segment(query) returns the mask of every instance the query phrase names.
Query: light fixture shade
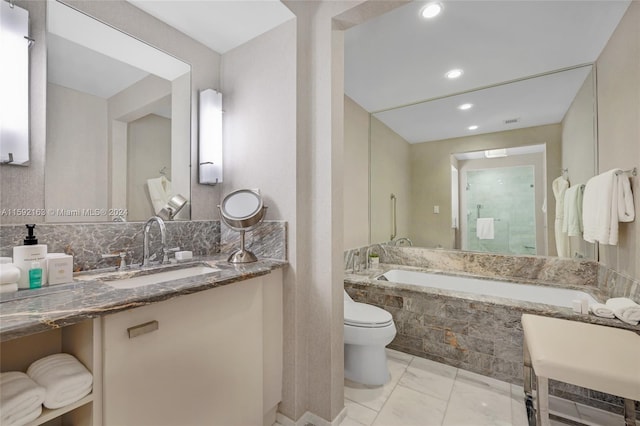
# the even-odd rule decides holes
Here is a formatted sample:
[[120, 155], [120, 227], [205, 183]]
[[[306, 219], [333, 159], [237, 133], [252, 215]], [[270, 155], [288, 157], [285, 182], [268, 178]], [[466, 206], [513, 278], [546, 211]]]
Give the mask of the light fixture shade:
[[17, 165], [27, 165], [29, 160], [29, 62], [28, 11], [5, 1], [0, 1], [0, 60], [1, 64], [0, 69], [0, 162]]
[[504, 148], [499, 149], [485, 150], [485, 154], [484, 152], [486, 158], [495, 158], [506, 157], [507, 155], [507, 150]]
[[205, 184], [214, 185], [223, 181], [222, 128], [222, 94], [212, 89], [206, 89], [199, 92], [199, 184]]

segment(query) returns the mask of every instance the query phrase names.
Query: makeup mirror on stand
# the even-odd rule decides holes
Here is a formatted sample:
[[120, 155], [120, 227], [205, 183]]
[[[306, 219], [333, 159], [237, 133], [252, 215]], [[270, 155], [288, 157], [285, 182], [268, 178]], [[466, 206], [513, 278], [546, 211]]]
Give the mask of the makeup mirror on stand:
[[227, 226], [236, 231], [240, 231], [241, 245], [240, 249], [236, 251], [228, 258], [228, 262], [233, 263], [249, 263], [257, 261], [257, 257], [251, 252], [245, 249], [245, 232], [251, 230], [256, 227], [263, 218], [266, 212], [267, 207], [263, 205], [262, 198], [257, 190], [241, 189], [232, 192], [224, 197], [222, 203], [218, 207], [222, 219]]

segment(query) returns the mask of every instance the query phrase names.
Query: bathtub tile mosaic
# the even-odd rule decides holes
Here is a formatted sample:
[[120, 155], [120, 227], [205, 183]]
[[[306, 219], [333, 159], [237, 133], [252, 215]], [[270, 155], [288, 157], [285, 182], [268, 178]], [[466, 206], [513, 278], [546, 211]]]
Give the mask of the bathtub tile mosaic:
[[[512, 384], [522, 385], [522, 330], [520, 319], [523, 313], [541, 313], [528, 307], [508, 306], [440, 294], [422, 293], [400, 288], [392, 283], [376, 284], [351, 283], [348, 279], [344, 285], [349, 294], [356, 294], [361, 301], [374, 300], [384, 300], [384, 295], [392, 294], [404, 299], [403, 308], [392, 306], [378, 305], [392, 313], [399, 333], [389, 347], [420, 357], [496, 378]], [[550, 394], [617, 413], [623, 409], [612, 396], [605, 398], [598, 394], [590, 394], [588, 390], [564, 383], [550, 382]], [[438, 315], [419, 314], [422, 308]]]
[[489, 355], [494, 355], [494, 344], [493, 340], [483, 339], [447, 330], [444, 336], [444, 342], [450, 346], [465, 351], [471, 351]]

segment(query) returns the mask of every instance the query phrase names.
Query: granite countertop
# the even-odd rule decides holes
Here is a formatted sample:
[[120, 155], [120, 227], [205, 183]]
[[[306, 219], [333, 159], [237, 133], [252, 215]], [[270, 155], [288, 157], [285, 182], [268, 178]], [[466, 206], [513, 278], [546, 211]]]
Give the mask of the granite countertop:
[[[184, 295], [194, 293], [268, 274], [274, 269], [282, 268], [287, 265], [287, 261], [265, 259], [251, 264], [231, 264], [226, 261], [226, 255], [195, 259], [177, 266], [206, 265], [220, 270], [211, 273], [128, 289], [117, 289], [107, 284], [101, 279], [109, 275], [105, 271], [95, 272], [90, 271], [75, 275], [73, 283], [57, 285], [35, 290], [22, 290], [12, 294], [4, 295], [0, 299], [0, 342], [48, 330], [71, 325], [92, 318], [142, 306]], [[132, 273], [119, 273], [124, 277]], [[114, 275], [115, 270], [111, 270], [110, 275]]]
[[596, 324], [631, 330], [640, 333], [640, 324], [634, 326], [617, 319], [611, 319], [599, 317], [592, 314], [585, 315], [576, 313], [570, 308], [485, 295], [420, 286], [411, 284], [398, 283], [375, 279], [380, 275], [391, 269], [399, 269], [470, 278], [534, 285], [548, 286], [582, 291], [590, 295], [603, 304], [607, 297], [597, 287], [543, 283], [532, 280], [522, 279], [518, 280], [484, 276], [455, 271], [447, 271], [430, 268], [424, 268], [392, 264], [380, 264], [378, 269], [368, 270], [352, 273], [345, 270], [344, 284], [373, 286], [383, 289], [414, 291], [439, 296], [445, 296], [462, 298], [473, 301], [492, 304], [509, 306], [522, 312]]

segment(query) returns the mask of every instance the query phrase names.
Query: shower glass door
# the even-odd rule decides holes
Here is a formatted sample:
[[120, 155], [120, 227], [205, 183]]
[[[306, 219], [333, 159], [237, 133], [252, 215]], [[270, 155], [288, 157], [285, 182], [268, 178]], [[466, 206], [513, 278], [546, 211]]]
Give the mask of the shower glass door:
[[[512, 167], [472, 170], [466, 171], [466, 190], [461, 193], [465, 198], [467, 229], [465, 249], [475, 251], [514, 254], [536, 254], [536, 235], [534, 166], [517, 166]], [[479, 222], [480, 218], [486, 219]]]

